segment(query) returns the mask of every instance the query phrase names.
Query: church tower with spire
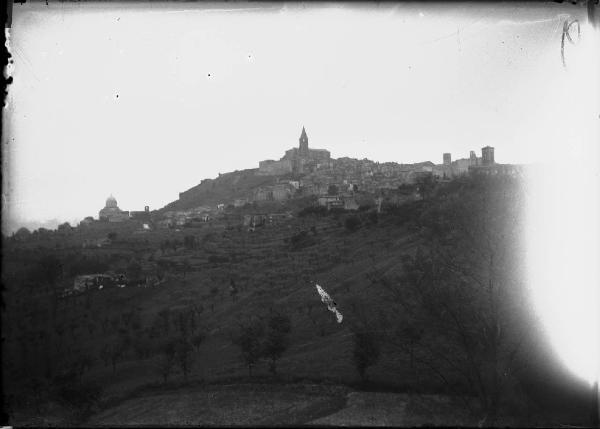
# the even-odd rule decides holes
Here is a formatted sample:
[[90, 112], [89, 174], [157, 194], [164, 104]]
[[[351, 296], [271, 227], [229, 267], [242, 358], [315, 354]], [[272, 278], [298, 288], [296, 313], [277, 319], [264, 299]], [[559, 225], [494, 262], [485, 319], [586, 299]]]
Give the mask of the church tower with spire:
[[307, 157], [308, 157], [309, 153], [308, 142], [308, 138], [304, 127], [303, 126], [301, 135], [299, 139], [299, 152], [300, 156]]
[[329, 151], [325, 149], [319, 149], [309, 148], [308, 143], [308, 137], [304, 126], [299, 139], [299, 146], [286, 150], [285, 154], [279, 161], [269, 160], [259, 161], [259, 174], [266, 175], [278, 175], [292, 173], [309, 173], [317, 170], [331, 167], [331, 156]]

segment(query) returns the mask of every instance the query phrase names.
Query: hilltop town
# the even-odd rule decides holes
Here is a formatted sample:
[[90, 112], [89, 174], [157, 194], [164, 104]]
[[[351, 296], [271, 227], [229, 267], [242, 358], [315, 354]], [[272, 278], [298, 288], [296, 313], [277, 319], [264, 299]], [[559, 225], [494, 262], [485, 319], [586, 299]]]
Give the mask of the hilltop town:
[[[334, 159], [328, 150], [310, 148], [308, 134], [303, 126], [297, 147], [290, 148], [279, 160], [261, 160], [257, 168], [221, 174], [216, 179], [205, 179], [199, 184], [179, 194], [179, 199], [158, 210], [150, 212], [148, 205], [141, 211], [125, 211], [120, 209], [115, 198], [111, 195], [106, 201], [105, 207], [100, 210], [97, 220], [91, 216], [84, 219], [81, 224], [88, 227], [95, 222], [112, 224], [131, 221], [136, 222], [142, 231], [157, 228], [183, 227], [192, 223], [206, 223], [223, 216], [227, 208], [251, 208], [252, 214], [273, 215], [269, 210], [294, 201], [323, 206], [328, 209], [337, 208], [348, 210], [358, 210], [360, 206], [377, 206], [380, 211], [382, 205], [399, 203], [420, 198], [419, 183], [448, 181], [457, 177], [470, 174], [488, 174], [521, 175], [521, 167], [509, 164], [499, 164], [495, 162], [493, 146], [482, 147], [480, 158], [471, 150], [469, 157], [452, 160], [451, 153], [444, 153], [440, 165], [429, 161], [410, 164], [391, 162], [380, 163], [366, 159], [361, 160], [345, 157]], [[247, 215], [243, 223], [247, 226], [251, 221]]]

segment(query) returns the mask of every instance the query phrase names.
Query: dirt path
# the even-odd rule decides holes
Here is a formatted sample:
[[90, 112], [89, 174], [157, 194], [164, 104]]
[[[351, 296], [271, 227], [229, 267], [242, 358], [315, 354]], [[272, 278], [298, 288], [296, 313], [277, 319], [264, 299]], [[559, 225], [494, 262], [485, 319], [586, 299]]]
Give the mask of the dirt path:
[[425, 395], [379, 392], [357, 392], [343, 386], [311, 384], [268, 384], [234, 383], [183, 388], [178, 390], [152, 392], [128, 399], [94, 416], [86, 422], [86, 426], [105, 425], [117, 426], [130, 425], [221, 426], [225, 425], [260, 426], [300, 425], [331, 426], [398, 426], [403, 427], [426, 426], [477, 426], [477, 420], [466, 411], [459, 398], [439, 395]]
[[310, 424], [321, 426], [396, 426], [400, 427], [429, 426], [477, 426], [477, 421], [465, 411], [456, 399], [438, 395], [423, 395], [376, 392], [352, 392], [348, 394], [346, 407], [337, 412], [310, 422]]
[[90, 418], [86, 425], [215, 425], [295, 425], [304, 424], [339, 411], [345, 407], [348, 389], [336, 386], [302, 385], [264, 385], [234, 384], [206, 386], [193, 389], [149, 394], [129, 399]]

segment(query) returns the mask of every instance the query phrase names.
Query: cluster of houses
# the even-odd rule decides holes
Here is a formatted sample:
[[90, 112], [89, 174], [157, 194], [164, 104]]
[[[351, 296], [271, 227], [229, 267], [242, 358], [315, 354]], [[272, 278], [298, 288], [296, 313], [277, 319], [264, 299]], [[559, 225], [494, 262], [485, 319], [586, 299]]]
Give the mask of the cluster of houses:
[[[331, 184], [355, 186], [363, 192], [376, 192], [382, 189], [395, 189], [402, 185], [417, 183], [421, 177], [429, 175], [441, 180], [445, 180], [472, 172], [477, 173], [519, 175], [523, 169], [519, 166], [494, 163], [494, 148], [490, 146], [483, 147], [481, 157], [476, 156], [475, 151], [470, 151], [469, 157], [452, 161], [450, 152], [443, 154], [443, 164], [435, 164], [429, 161], [411, 164], [400, 164], [393, 162], [379, 163], [365, 159], [361, 160], [349, 158], [332, 159], [328, 151], [319, 149], [309, 149], [306, 132], [303, 127], [299, 147], [288, 150], [285, 156], [278, 161], [266, 160], [259, 163], [258, 175], [286, 175], [290, 173], [302, 173], [303, 177], [296, 188], [303, 195], [311, 195], [324, 196], [328, 194], [328, 188]], [[288, 198], [294, 191], [281, 185], [276, 189], [257, 192], [253, 199], [258, 201], [272, 199], [276, 200]], [[312, 163], [316, 163], [316, 168], [304, 168]]]
[[[437, 165], [429, 161], [412, 164], [400, 164], [393, 162], [380, 163], [365, 159], [361, 160], [349, 158], [332, 159], [326, 155], [321, 161], [327, 160], [325, 169], [323, 161], [317, 169], [291, 168], [286, 167], [280, 172], [270, 162], [262, 163], [257, 175], [279, 174], [283, 177], [276, 177], [274, 184], [260, 186], [254, 189], [250, 195], [233, 199], [232, 204], [235, 208], [243, 207], [253, 202], [277, 201], [282, 202], [298, 196], [316, 196], [318, 205], [331, 209], [357, 210], [359, 206], [355, 198], [358, 194], [385, 195], [385, 202], [404, 201], [418, 197], [418, 193], [409, 195], [403, 193], [399, 194], [393, 192], [404, 186], [417, 184], [422, 178], [429, 176], [442, 181], [451, 179], [460, 175], [476, 172], [488, 174], [517, 174], [521, 171], [519, 166], [496, 164], [494, 158], [494, 147], [487, 146], [482, 149], [482, 156], [478, 158], [472, 150], [469, 157], [452, 161], [449, 153], [443, 154], [443, 163]], [[196, 222], [207, 222], [224, 210], [224, 204], [219, 204], [215, 210], [205, 207], [199, 207], [185, 211], [171, 212], [165, 213], [165, 219], [158, 224], [164, 227], [181, 226]], [[282, 158], [283, 161], [319, 158], [323, 154], [318, 150], [308, 149], [308, 142], [304, 128], [300, 140], [300, 147], [286, 152], [290, 156]], [[261, 226], [266, 222], [257, 215], [248, 215], [244, 220], [244, 226]], [[296, 181], [284, 173], [299, 172], [304, 172]]]
[[[521, 173], [521, 166], [494, 163], [494, 148], [489, 146], [483, 147], [481, 157], [476, 156], [475, 152], [471, 151], [469, 157], [452, 161], [451, 153], [443, 153], [443, 164], [435, 164], [429, 161], [411, 164], [400, 164], [393, 162], [380, 163], [365, 159], [360, 160], [345, 157], [336, 159], [332, 159], [328, 150], [309, 148], [306, 131], [303, 127], [298, 146], [287, 151], [279, 161], [266, 160], [259, 163], [259, 168], [252, 173], [256, 176], [274, 176], [274, 181], [251, 188], [243, 195], [239, 195], [227, 204], [238, 208], [254, 202], [281, 202], [300, 196], [318, 196], [318, 204], [328, 208], [342, 208], [348, 210], [357, 210], [359, 205], [355, 199], [355, 195], [359, 194], [381, 195], [387, 191], [394, 191], [406, 185], [414, 185], [427, 175], [441, 181], [449, 180], [460, 175], [474, 173], [517, 175]], [[111, 195], [106, 201], [105, 207], [99, 212], [99, 221], [113, 223], [135, 220], [141, 225], [139, 233], [154, 228], [174, 228], [186, 226], [201, 225], [223, 216], [226, 203], [220, 203], [213, 207], [200, 206], [186, 210], [171, 210], [151, 218], [148, 205], [144, 211], [123, 211], [118, 207], [116, 199]], [[107, 243], [99, 241], [84, 244], [90, 247], [101, 247]], [[81, 221], [81, 225], [87, 225], [96, 222], [91, 216]], [[244, 220], [244, 226], [257, 222]], [[400, 195], [398, 199], [407, 199], [407, 195]], [[236, 180], [242, 179], [236, 176]]]
[[[214, 215], [214, 210], [209, 207], [203, 206], [199, 206], [186, 210], [181, 210], [177, 211], [171, 210], [163, 213], [163, 219], [156, 222], [159, 228], [169, 228], [183, 226], [192, 223], [206, 223], [213, 219]], [[221, 210], [218, 207], [217, 210]]]
[[434, 166], [432, 173], [438, 180], [449, 180], [460, 175], [471, 174], [499, 175], [520, 176], [523, 172], [523, 167], [518, 165], [508, 164], [499, 164], [495, 162], [494, 148], [490, 146], [486, 146], [481, 149], [482, 157], [477, 157], [474, 151], [470, 151], [469, 157], [452, 161], [451, 153], [443, 153], [443, 163]]
[[256, 214], [248, 214], [244, 215], [243, 220], [243, 226], [248, 228], [249, 231], [253, 231], [257, 228], [262, 226], [279, 224], [284, 221], [293, 217], [290, 211], [285, 213]]
[[121, 288], [126, 286], [127, 280], [123, 274], [105, 273], [100, 273], [96, 274], [89, 274], [76, 276], [73, 282], [73, 287], [64, 289], [62, 295], [63, 297], [81, 294], [93, 290], [98, 290], [114, 288]]
[[81, 247], [86, 248], [99, 248], [103, 247], [112, 243], [112, 240], [107, 237], [100, 237], [102, 238], [84, 239]]
[[375, 193], [382, 189], [395, 189], [402, 185], [413, 184], [417, 182], [421, 176], [431, 174], [434, 164], [430, 162], [406, 165], [394, 163], [381, 164], [368, 160], [361, 160], [346, 158], [335, 159], [333, 168], [326, 172], [320, 172], [309, 174], [301, 179], [300, 186], [303, 195], [328, 195], [330, 185], [335, 185], [342, 191], [357, 191]]
[[254, 201], [283, 201], [292, 198], [296, 194], [300, 187], [300, 182], [293, 180], [280, 180], [276, 183], [277, 184], [259, 187], [254, 191], [253, 198]]
[[359, 210], [359, 205], [356, 201], [352, 196], [341, 194], [343, 195], [328, 195], [320, 196], [317, 201], [319, 206], [325, 207], [329, 210], [334, 209], [342, 209], [352, 211]]
[[250, 199], [255, 201], [276, 200], [283, 200], [289, 198], [298, 193], [306, 195], [326, 196], [329, 192], [329, 186], [334, 184], [341, 188], [345, 186], [367, 192], [374, 192], [382, 188], [394, 189], [403, 184], [415, 183], [421, 175], [432, 174], [435, 164], [428, 162], [412, 164], [400, 164], [392, 162], [380, 163], [365, 159], [361, 160], [349, 158], [332, 159], [328, 150], [320, 149], [312, 149], [308, 147], [308, 138], [303, 127], [299, 142], [299, 147], [290, 149], [279, 161], [267, 160], [259, 162], [258, 175], [285, 176], [291, 174], [302, 174], [303, 178], [295, 182], [279, 182], [277, 185], [258, 189]]
[[[72, 287], [63, 289], [62, 297], [77, 295], [94, 290], [98, 290], [124, 288], [133, 284], [129, 278], [124, 274], [120, 273], [106, 272], [108, 273], [102, 273], [79, 275], [74, 278]], [[161, 282], [156, 275], [147, 275], [140, 281], [136, 281], [135, 285], [139, 287], [147, 287], [159, 285]]]

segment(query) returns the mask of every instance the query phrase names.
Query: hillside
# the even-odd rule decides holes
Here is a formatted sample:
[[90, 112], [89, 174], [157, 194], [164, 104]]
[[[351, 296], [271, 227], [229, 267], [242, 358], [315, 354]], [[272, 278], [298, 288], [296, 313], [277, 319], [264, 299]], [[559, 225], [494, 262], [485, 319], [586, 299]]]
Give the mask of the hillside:
[[[15, 424], [31, 422], [35, 416], [53, 416], [64, 424], [79, 422], [150, 389], [161, 395], [168, 388], [183, 392], [187, 387], [260, 381], [294, 384], [321, 383], [405, 392], [475, 396], [456, 371], [447, 369], [444, 362], [421, 361], [418, 346], [406, 353], [404, 331], [414, 323], [426, 331], [422, 347], [455, 348], [448, 324], [437, 327], [428, 312], [439, 297], [431, 295], [430, 301], [421, 304], [410, 296], [415, 315], [402, 307], [396, 292], [408, 293], [412, 260], [418, 262], [436, 239], [476, 226], [478, 194], [498, 187], [518, 203], [517, 191], [508, 183], [479, 184], [468, 180], [440, 186], [428, 199], [388, 208], [385, 213], [295, 210], [294, 217], [250, 231], [239, 224], [218, 220], [200, 227], [132, 234], [123, 229], [111, 245], [82, 252], [77, 232], [67, 238], [56, 235], [36, 242], [6, 243], [10, 251], [3, 254], [6, 311], [2, 318], [6, 342], [4, 376]], [[259, 359], [250, 373], [235, 339], [242, 327], [268, 320], [275, 313], [289, 318], [291, 330], [274, 375], [266, 359]], [[70, 285], [79, 269], [101, 270], [161, 272], [162, 282], [153, 286], [96, 290], [60, 299], [55, 291]], [[183, 373], [176, 364], [165, 381], [161, 372], [165, 344], [184, 335], [194, 342], [189, 374]], [[534, 372], [519, 375], [522, 387], [514, 391], [503, 412], [515, 418], [543, 414], [544, 402], [539, 398], [525, 411], [514, 408], [536, 389]], [[356, 332], [367, 332], [380, 342], [381, 356], [367, 367], [368, 383], [358, 375], [356, 363]], [[315, 281], [330, 294], [344, 318], [339, 324], [316, 292]], [[323, 393], [323, 407], [333, 413], [339, 409], [337, 394]], [[477, 301], [475, 296], [456, 303], [466, 317]], [[506, 325], [509, 333], [512, 323], [528, 323], [528, 314], [516, 312]], [[530, 345], [529, 356], [545, 356], [543, 346]], [[556, 407], [559, 421], [573, 422], [573, 416]], [[507, 206], [497, 214], [503, 219], [516, 207]], [[463, 247], [452, 247], [454, 254], [468, 255]], [[304, 400], [301, 393], [290, 396], [293, 403]], [[554, 366], [540, 374], [560, 374]], [[289, 405], [272, 405], [278, 414]], [[132, 416], [130, 409], [123, 409], [117, 415]], [[104, 415], [100, 421], [121, 424]], [[451, 296], [445, 297], [445, 305], [453, 305]], [[314, 419], [327, 415], [310, 411]], [[454, 219], [450, 226], [438, 219]]]
[[[295, 173], [290, 172], [274, 175], [254, 169], [248, 169], [221, 174], [216, 178], [202, 180], [200, 184], [180, 193], [178, 199], [166, 205], [159, 213], [169, 210], [184, 210], [201, 206], [214, 208], [218, 204], [231, 204], [237, 199], [244, 199], [251, 203], [255, 201], [256, 191], [260, 188], [269, 188], [278, 183], [284, 183], [290, 180], [297, 181], [297, 186], [289, 196], [293, 199], [299, 196], [318, 196], [328, 193], [330, 185], [342, 193], [354, 184], [364, 194], [368, 194], [370, 199], [383, 190], [395, 190], [403, 186], [413, 186], [421, 175], [430, 175], [435, 165], [430, 161], [411, 164], [399, 164], [394, 162], [380, 163], [367, 159], [358, 159], [343, 157], [309, 170]], [[275, 198], [276, 201], [288, 200], [284, 198]], [[260, 204], [264, 203], [266, 198], [262, 198]]]
[[273, 185], [277, 179], [273, 176], [256, 176], [256, 169], [248, 169], [222, 174], [214, 179], [205, 179], [199, 184], [185, 191], [180, 193], [179, 199], [165, 206], [164, 210], [183, 210], [199, 206], [215, 206], [220, 203], [229, 203], [237, 198], [246, 198], [252, 195], [252, 191], [260, 186]]

